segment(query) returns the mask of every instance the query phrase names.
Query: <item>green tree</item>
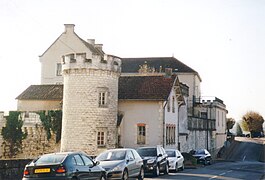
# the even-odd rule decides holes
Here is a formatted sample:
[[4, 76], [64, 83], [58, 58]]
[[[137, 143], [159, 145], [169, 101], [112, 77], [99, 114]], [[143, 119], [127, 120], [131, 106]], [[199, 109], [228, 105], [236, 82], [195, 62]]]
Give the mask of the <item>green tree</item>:
[[53, 132], [56, 136], [56, 142], [59, 142], [61, 138], [62, 119], [62, 111], [60, 110], [51, 110], [49, 111], [42, 111], [37, 113], [39, 114], [42, 122], [42, 124], [46, 132], [47, 137], [48, 141], [51, 137], [51, 132]]
[[262, 116], [258, 113], [253, 111], [250, 111], [246, 113], [242, 118], [242, 122], [246, 124], [245, 127], [246, 125], [248, 129], [251, 133], [254, 132], [263, 132], [263, 130], [262, 126], [264, 122], [264, 120]]
[[236, 135], [238, 136], [242, 136], [243, 134], [242, 128], [241, 127], [239, 123], [237, 121], [236, 126]]
[[22, 144], [22, 140], [26, 138], [27, 136], [27, 134], [22, 131], [23, 122], [20, 115], [20, 112], [14, 111], [10, 111], [9, 114], [10, 115], [6, 117], [6, 123], [5, 127], [2, 128], [1, 135], [2, 135], [4, 140], [8, 143], [10, 147], [9, 156], [10, 158], [15, 156], [18, 152], [20, 152]]
[[229, 135], [230, 131], [228, 130], [232, 129], [235, 123], [235, 120], [232, 118], [227, 118], [226, 124], [227, 126], [227, 132]]

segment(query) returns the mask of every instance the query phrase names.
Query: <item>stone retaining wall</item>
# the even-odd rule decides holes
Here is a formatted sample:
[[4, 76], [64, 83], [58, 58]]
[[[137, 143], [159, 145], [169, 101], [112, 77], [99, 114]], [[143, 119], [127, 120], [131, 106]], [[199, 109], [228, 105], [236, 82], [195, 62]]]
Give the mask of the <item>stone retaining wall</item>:
[[0, 180], [21, 180], [23, 176], [23, 173], [25, 165], [31, 161], [31, 159], [24, 159], [22, 160], [0, 160]]

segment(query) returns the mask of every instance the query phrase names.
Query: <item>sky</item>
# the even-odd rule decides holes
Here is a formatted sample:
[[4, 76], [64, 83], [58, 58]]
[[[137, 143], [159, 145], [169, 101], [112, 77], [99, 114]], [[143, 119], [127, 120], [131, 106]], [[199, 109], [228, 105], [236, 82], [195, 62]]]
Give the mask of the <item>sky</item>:
[[40, 84], [40, 77], [41, 71], [39, 57], [64, 31], [64, 24], [75, 24], [75, 31], [82, 39], [96, 39], [96, 43], [102, 43], [105, 53], [123, 57], [169, 57], [173, 56], [198, 72], [202, 80], [201, 86], [202, 96], [211, 97], [217, 97], [223, 100], [228, 110], [228, 116], [238, 120], [248, 111], [255, 111], [259, 113], [265, 118], [265, 15], [265, 0], [260, 0], [0, 0], [0, 60], [1, 64], [0, 77], [0, 111], [16, 110], [17, 102], [15, 98], [29, 86], [35, 84]]

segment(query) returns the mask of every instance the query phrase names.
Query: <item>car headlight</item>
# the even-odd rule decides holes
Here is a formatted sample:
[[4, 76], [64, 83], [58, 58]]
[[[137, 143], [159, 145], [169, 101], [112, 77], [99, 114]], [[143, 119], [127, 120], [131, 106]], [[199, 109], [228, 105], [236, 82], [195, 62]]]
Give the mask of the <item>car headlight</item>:
[[155, 162], [155, 159], [151, 159], [147, 160], [147, 163], [151, 164]]
[[117, 166], [112, 169], [111, 171], [122, 171], [123, 170], [122, 165], [123, 164], [121, 164]]

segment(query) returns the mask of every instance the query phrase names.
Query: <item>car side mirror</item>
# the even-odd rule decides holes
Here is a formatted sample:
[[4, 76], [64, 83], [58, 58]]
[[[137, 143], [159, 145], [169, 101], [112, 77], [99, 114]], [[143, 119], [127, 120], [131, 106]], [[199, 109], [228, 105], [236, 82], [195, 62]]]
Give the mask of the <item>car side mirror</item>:
[[177, 158], [181, 158], [181, 156], [177, 156]]
[[162, 157], [162, 154], [159, 154], [158, 157]]
[[101, 162], [97, 161], [95, 162], [95, 166], [99, 165], [100, 163]]

